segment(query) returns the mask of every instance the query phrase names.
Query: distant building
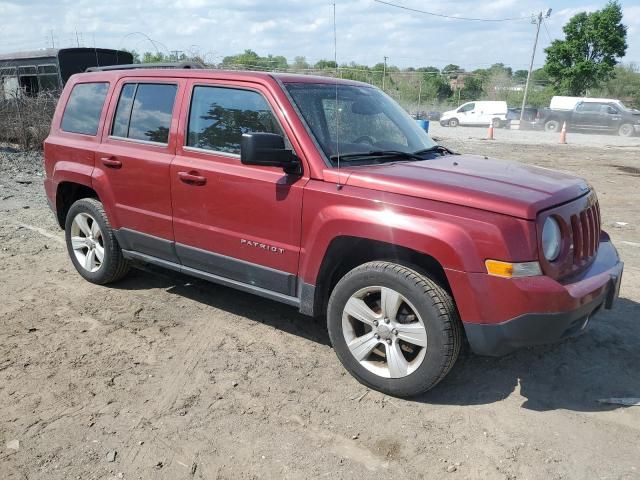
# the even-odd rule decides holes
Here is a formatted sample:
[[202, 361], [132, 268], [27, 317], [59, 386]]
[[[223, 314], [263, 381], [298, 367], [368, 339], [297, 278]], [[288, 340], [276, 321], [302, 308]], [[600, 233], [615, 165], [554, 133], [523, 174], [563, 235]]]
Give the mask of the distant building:
[[34, 96], [43, 91], [60, 91], [71, 75], [83, 72], [90, 67], [129, 64], [134, 63], [131, 53], [125, 51], [96, 48], [68, 48], [66, 49], [44, 49], [35, 51], [0, 54], [0, 100], [13, 98], [20, 95]]

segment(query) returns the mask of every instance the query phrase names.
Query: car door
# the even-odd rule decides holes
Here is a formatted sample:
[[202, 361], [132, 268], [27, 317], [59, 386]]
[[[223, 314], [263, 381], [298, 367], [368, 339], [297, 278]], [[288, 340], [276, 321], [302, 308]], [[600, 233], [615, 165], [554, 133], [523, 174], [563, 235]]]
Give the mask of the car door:
[[617, 131], [620, 126], [622, 122], [622, 114], [618, 107], [614, 105], [608, 104], [603, 104], [601, 112], [602, 117], [604, 121], [602, 127], [608, 130], [612, 130]]
[[457, 111], [459, 122], [462, 125], [469, 125], [474, 123], [475, 109], [475, 103], [471, 102], [472, 103], [467, 103], [461, 106]]
[[485, 125], [490, 123], [490, 113], [488, 105], [486, 102], [475, 102], [474, 109], [470, 112], [471, 122], [474, 125]]
[[577, 105], [573, 113], [572, 118], [574, 127], [582, 129], [600, 129], [604, 128], [603, 116], [601, 114], [601, 103], [593, 102], [582, 102]]
[[275, 101], [266, 88], [259, 84], [206, 81], [192, 80], [188, 86], [188, 97], [180, 121], [181, 140], [171, 167], [171, 186], [176, 250], [182, 264], [186, 267], [287, 296], [295, 296], [300, 244], [303, 188], [308, 178], [305, 174], [298, 176], [284, 174], [281, 168], [243, 165], [240, 161], [240, 141], [243, 133], [260, 131], [281, 134], [290, 142], [294, 137]]
[[175, 132], [177, 128], [177, 120], [173, 115], [181, 93], [181, 81], [143, 78], [124, 78], [118, 84], [107, 115], [110, 123], [103, 133], [102, 142], [97, 152], [94, 175], [95, 181], [101, 183], [108, 198], [103, 200], [114, 206], [113, 213], [118, 228], [117, 236], [122, 248], [177, 262], [173, 246], [173, 231], [170, 189], [170, 166], [175, 154]]

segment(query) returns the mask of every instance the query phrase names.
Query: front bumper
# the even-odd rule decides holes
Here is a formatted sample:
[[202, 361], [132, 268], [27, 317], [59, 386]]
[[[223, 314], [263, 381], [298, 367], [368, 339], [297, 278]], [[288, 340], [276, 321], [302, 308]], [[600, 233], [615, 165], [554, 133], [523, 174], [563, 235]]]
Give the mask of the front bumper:
[[514, 279], [505, 279], [482, 274], [467, 274], [467, 284], [460, 290], [454, 292], [467, 337], [473, 351], [479, 355], [501, 356], [523, 347], [551, 343], [581, 333], [586, 327], [593, 315], [603, 308], [610, 309], [618, 295], [624, 266], [608, 237], [603, 234], [597, 256], [589, 268], [565, 284], [545, 276]]

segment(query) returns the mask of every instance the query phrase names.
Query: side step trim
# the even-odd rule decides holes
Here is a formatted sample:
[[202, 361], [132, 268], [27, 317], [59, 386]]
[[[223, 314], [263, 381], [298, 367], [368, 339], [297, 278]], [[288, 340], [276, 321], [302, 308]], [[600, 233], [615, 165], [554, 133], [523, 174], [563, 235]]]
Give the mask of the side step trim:
[[273, 300], [289, 305], [300, 308], [300, 299], [262, 288], [254, 286], [206, 272], [194, 268], [188, 267], [152, 256], [133, 251], [123, 250], [123, 256], [128, 259], [139, 261], [159, 266], [215, 283]]

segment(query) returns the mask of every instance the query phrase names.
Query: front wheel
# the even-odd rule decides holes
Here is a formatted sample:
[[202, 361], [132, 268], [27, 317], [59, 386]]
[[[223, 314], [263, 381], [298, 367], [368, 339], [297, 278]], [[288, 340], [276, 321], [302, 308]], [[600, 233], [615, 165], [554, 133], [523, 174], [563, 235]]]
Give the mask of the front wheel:
[[129, 263], [123, 256], [120, 248], [102, 205], [98, 200], [91, 198], [87, 198], [76, 201], [70, 208], [65, 223], [65, 235], [68, 252], [76, 269], [81, 276], [92, 283], [99, 284], [107, 284], [121, 279], [129, 270]]
[[634, 133], [634, 129], [633, 125], [629, 124], [623, 124], [619, 127], [618, 132], [619, 136], [627, 137], [631, 137]]
[[390, 395], [401, 397], [413, 396], [429, 390], [445, 377], [455, 362], [459, 353], [462, 337], [460, 320], [451, 296], [430, 278], [404, 266], [388, 262], [378, 261], [362, 265], [351, 271], [338, 282], [329, 300], [327, 320], [330, 339], [338, 357], [346, 369], [359, 381], [365, 385]]
[[561, 127], [560, 122], [557, 120], [550, 120], [545, 123], [545, 131], [550, 132], [559, 132]]
[[453, 118], [448, 121], [449, 128], [450, 127], [454, 127], [454, 128], [458, 126], [459, 125], [459, 121], [457, 118]]

